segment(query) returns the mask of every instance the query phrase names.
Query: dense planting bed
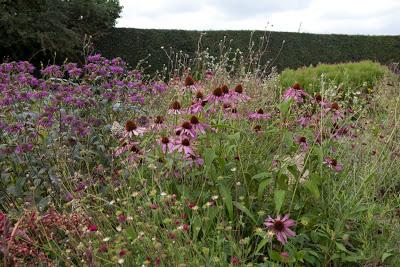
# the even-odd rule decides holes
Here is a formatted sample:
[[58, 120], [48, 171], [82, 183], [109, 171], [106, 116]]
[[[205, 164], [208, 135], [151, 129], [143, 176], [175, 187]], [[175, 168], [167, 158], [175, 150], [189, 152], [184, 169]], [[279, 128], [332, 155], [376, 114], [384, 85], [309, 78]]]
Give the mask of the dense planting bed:
[[[362, 63], [354, 70], [350, 64], [347, 80], [334, 80], [320, 91], [314, 71], [323, 69], [327, 77], [342, 67], [326, 66], [294, 72], [288, 71], [280, 77], [274, 74], [260, 75], [248, 72], [228, 73], [221, 63], [203, 72], [196, 71], [195, 80], [187, 67], [180, 75], [150, 79], [139, 71], [127, 69], [125, 62], [119, 58], [108, 60], [98, 55], [91, 55], [82, 67], [72, 63], [43, 67], [40, 78], [32, 76], [33, 66], [26, 62], [2, 63], [0, 69], [0, 256], [4, 265], [61, 266], [83, 265], [94, 266], [221, 266], [236, 265], [259, 266], [340, 266], [388, 264], [394, 266], [400, 264], [399, 133], [399, 79], [371, 62]], [[368, 85], [369, 73], [373, 73], [373, 90], [342, 96], [339, 84], [358, 85], [365, 78]], [[363, 65], [373, 68], [365, 77]]]

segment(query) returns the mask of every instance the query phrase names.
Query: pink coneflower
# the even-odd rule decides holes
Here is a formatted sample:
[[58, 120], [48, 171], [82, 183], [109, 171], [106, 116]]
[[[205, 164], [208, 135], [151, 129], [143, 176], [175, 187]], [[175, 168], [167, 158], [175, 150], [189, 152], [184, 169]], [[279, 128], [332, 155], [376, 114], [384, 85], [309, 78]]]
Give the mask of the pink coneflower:
[[304, 128], [308, 126], [311, 121], [311, 117], [309, 116], [304, 116], [300, 117], [297, 121], [299, 124], [301, 126]]
[[92, 232], [96, 232], [98, 229], [96, 225], [90, 225], [87, 227], [88, 231]]
[[232, 265], [239, 265], [240, 264], [240, 260], [236, 257], [235, 256], [231, 256], [230, 263]]
[[119, 214], [117, 218], [120, 223], [122, 223], [126, 222], [127, 219], [126, 215], [122, 214]]
[[291, 237], [296, 235], [297, 234], [290, 229], [289, 228], [296, 225], [295, 221], [291, 219], [289, 219], [289, 215], [287, 213], [282, 219], [280, 215], [279, 215], [274, 219], [269, 216], [268, 217], [265, 221], [264, 224], [266, 226], [271, 230], [273, 231], [278, 241], [282, 243], [283, 245], [288, 242], [287, 241], [287, 237]]
[[211, 79], [214, 75], [215, 74], [211, 71], [213, 70], [207, 70], [205, 73], [205, 78], [207, 79]]
[[195, 82], [191, 75], [189, 75], [187, 76], [186, 77], [184, 82], [184, 86], [189, 87], [189, 86], [193, 86], [195, 83]]
[[344, 115], [343, 115], [337, 102], [335, 102], [331, 104], [330, 111], [333, 112], [333, 121], [336, 122], [339, 120], [343, 119], [344, 117]]
[[125, 137], [129, 137], [143, 135], [144, 132], [145, 134], [146, 128], [142, 127], [138, 127], [138, 125], [132, 120], [128, 120], [125, 125]]
[[181, 105], [178, 101], [174, 101], [171, 105], [169, 111], [168, 109], [168, 114], [175, 114], [175, 115], [183, 113], [181, 111]]
[[327, 108], [331, 105], [330, 104], [327, 100], [322, 97], [320, 93], [316, 93], [314, 97], [311, 101], [311, 103], [316, 104], [322, 107], [323, 108]]
[[215, 103], [222, 102], [224, 98], [224, 94], [223, 90], [219, 87], [218, 87], [214, 89], [211, 94], [210, 94], [204, 99], [207, 101], [211, 103]]
[[195, 98], [198, 100], [200, 100], [204, 98], [204, 95], [202, 91], [198, 90], [195, 95]]
[[195, 157], [195, 154], [190, 145], [191, 145], [190, 140], [187, 138], [180, 138], [175, 141], [174, 151], [175, 150], [179, 151], [177, 152], [182, 152], [186, 154], [187, 155], [194, 155]]
[[140, 149], [136, 144], [131, 144], [129, 147], [129, 152], [130, 152], [127, 158], [122, 162], [138, 163], [142, 162], [143, 154], [143, 153]]
[[303, 103], [305, 98], [309, 96], [300, 86], [298, 83], [297, 83], [292, 86], [293, 87], [288, 88], [284, 94], [284, 100], [293, 99], [298, 103]]
[[257, 110], [258, 111], [254, 113], [250, 113], [249, 115], [249, 119], [252, 120], [258, 119], [262, 119], [266, 120], [271, 118], [271, 115], [269, 114], [264, 113], [264, 112], [261, 108]]
[[194, 103], [187, 109], [187, 113], [190, 114], [196, 114], [203, 110], [204, 106], [206, 105], [208, 101], [200, 99], [198, 101]]
[[190, 119], [190, 122], [194, 130], [195, 130], [203, 134], [205, 134], [205, 129], [210, 127], [207, 124], [201, 123], [197, 117], [193, 115]]
[[224, 109], [224, 116], [228, 118], [231, 118], [236, 119], [241, 116], [240, 115], [236, 106], [231, 104], [225, 103], [223, 107]]
[[343, 170], [343, 165], [337, 162], [337, 160], [329, 157], [327, 157], [325, 158], [323, 163], [324, 163], [329, 166], [328, 167], [337, 172], [339, 172]]
[[239, 83], [231, 93], [231, 98], [236, 101], [245, 101], [243, 102], [250, 100], [251, 98], [245, 94], [244, 94], [242, 85], [240, 84]]
[[173, 152], [174, 148], [174, 144], [172, 143], [168, 137], [161, 137], [160, 141], [161, 145], [161, 146], [163, 153], [168, 153], [166, 152], [170, 153]]
[[224, 95], [230, 94], [229, 93], [229, 87], [225, 84], [220, 87]]
[[192, 154], [187, 154], [185, 157], [185, 159], [189, 162], [189, 166], [192, 167], [193, 165], [202, 166], [204, 164], [204, 160], [200, 157]]
[[129, 144], [127, 142], [123, 142], [120, 147], [117, 148], [114, 154], [115, 157], [117, 157], [129, 150], [131, 147], [132, 146], [138, 145], [139, 143], [137, 142], [133, 142]]
[[151, 124], [150, 128], [154, 130], [161, 130], [167, 126], [164, 123], [164, 117], [162, 116], [157, 116], [154, 118], [154, 122], [155, 123]]
[[181, 126], [178, 127], [174, 130], [178, 133], [179, 131], [179, 135], [188, 137], [189, 138], [194, 138], [196, 137], [196, 133], [190, 121], [186, 121], [182, 123]]
[[307, 151], [309, 147], [307, 141], [306, 137], [302, 136], [296, 136], [295, 138], [295, 142], [300, 145], [300, 146], [303, 151]]

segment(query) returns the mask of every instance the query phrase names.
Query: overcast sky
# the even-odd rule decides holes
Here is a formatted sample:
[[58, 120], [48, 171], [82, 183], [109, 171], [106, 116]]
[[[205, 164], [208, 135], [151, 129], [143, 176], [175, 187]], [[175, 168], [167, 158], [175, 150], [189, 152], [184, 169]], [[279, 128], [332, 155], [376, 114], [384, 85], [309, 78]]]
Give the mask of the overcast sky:
[[322, 33], [361, 34], [382, 35], [386, 34], [393, 35], [400, 35], [400, 0], [199, 0], [195, 1], [185, 0], [120, 0], [123, 10], [120, 18], [117, 22], [117, 27], [151, 28], [156, 29], [216, 30], [266, 30], [297, 32]]

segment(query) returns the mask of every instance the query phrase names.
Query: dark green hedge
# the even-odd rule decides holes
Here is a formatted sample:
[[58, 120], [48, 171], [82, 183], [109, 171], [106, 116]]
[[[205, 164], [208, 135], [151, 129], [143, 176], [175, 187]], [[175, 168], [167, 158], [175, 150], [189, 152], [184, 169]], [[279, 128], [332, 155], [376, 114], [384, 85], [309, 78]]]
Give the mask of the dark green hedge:
[[[366, 59], [377, 61], [384, 64], [400, 61], [400, 36], [373, 36], [351, 35], [323, 34], [291, 33], [285, 32], [271, 32], [269, 50], [265, 60], [270, 60], [276, 56], [284, 39], [285, 41], [284, 48], [274, 65], [280, 70], [287, 68], [294, 68], [322, 63], [334, 63], [365, 60]], [[166, 30], [138, 29], [130, 28], [114, 28], [106, 36], [95, 44], [97, 51], [108, 57], [120, 56], [133, 66], [140, 60], [151, 54], [148, 60], [152, 70], [159, 69], [169, 61], [160, 47], [163, 46], [167, 48], [172, 47], [178, 51], [182, 50], [190, 55], [196, 51], [198, 42], [201, 31]], [[202, 41], [203, 47], [209, 47], [211, 51], [217, 52], [219, 42], [226, 36], [228, 40], [233, 39], [231, 47], [247, 51], [250, 37], [250, 31], [208, 31]], [[257, 30], [254, 34], [253, 40], [257, 41], [264, 33]]]

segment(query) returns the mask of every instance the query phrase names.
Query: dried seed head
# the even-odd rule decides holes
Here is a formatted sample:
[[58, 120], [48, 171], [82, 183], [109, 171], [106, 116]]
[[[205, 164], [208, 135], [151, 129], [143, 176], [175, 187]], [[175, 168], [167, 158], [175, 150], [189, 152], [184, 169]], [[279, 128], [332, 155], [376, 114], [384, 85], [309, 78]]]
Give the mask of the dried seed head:
[[132, 145], [130, 149], [131, 152], [135, 153], [139, 153], [140, 150], [139, 149], [136, 145]]
[[166, 144], [168, 144], [170, 142], [168, 137], [162, 137], [161, 139], [161, 143]]
[[223, 94], [223, 93], [222, 89], [219, 87], [215, 88], [213, 91], [213, 95], [217, 97], [221, 97]]
[[236, 85], [235, 90], [236, 93], [242, 94], [243, 92], [243, 88], [241, 84], [237, 84], [239, 85]]
[[183, 146], [190, 146], [190, 142], [189, 139], [185, 138], [186, 139], [183, 139], [181, 143], [182, 143]]
[[196, 116], [192, 116], [190, 119], [190, 123], [194, 125], [198, 124], [199, 122], [198, 118]]
[[229, 89], [227, 85], [225, 84], [221, 86], [221, 89], [224, 94], [228, 94], [229, 93]]
[[337, 102], [333, 102], [335, 103], [332, 103], [331, 108], [332, 109], [339, 110], [339, 106]]
[[156, 116], [155, 120], [153, 121], [157, 124], [162, 124], [164, 121], [164, 117], [162, 116]]
[[194, 85], [195, 82], [194, 81], [192, 77], [193, 76], [188, 75], [185, 79], [184, 85], [186, 86], [190, 86]]
[[224, 109], [227, 109], [231, 107], [231, 104], [227, 103], [224, 103], [223, 106]]
[[175, 101], [171, 104], [171, 108], [175, 110], [180, 110], [181, 108], [181, 104], [177, 101]]
[[132, 120], [128, 120], [125, 125], [125, 127], [126, 131], [130, 132], [137, 129], [137, 127], [136, 123]]
[[196, 96], [197, 99], [203, 99], [204, 96], [202, 92], [201, 91], [197, 91]]
[[298, 90], [302, 89], [301, 88], [299, 83], [294, 83], [296, 84], [293, 84], [292, 88]]
[[192, 129], [192, 126], [190, 122], [188, 121], [186, 121], [182, 123], [181, 127], [188, 130]]
[[273, 227], [276, 231], [281, 232], [283, 231], [285, 227], [283, 222], [279, 220], [275, 220]]
[[320, 93], [318, 93], [315, 95], [315, 99], [318, 103], [322, 101], [322, 95], [321, 97]]

